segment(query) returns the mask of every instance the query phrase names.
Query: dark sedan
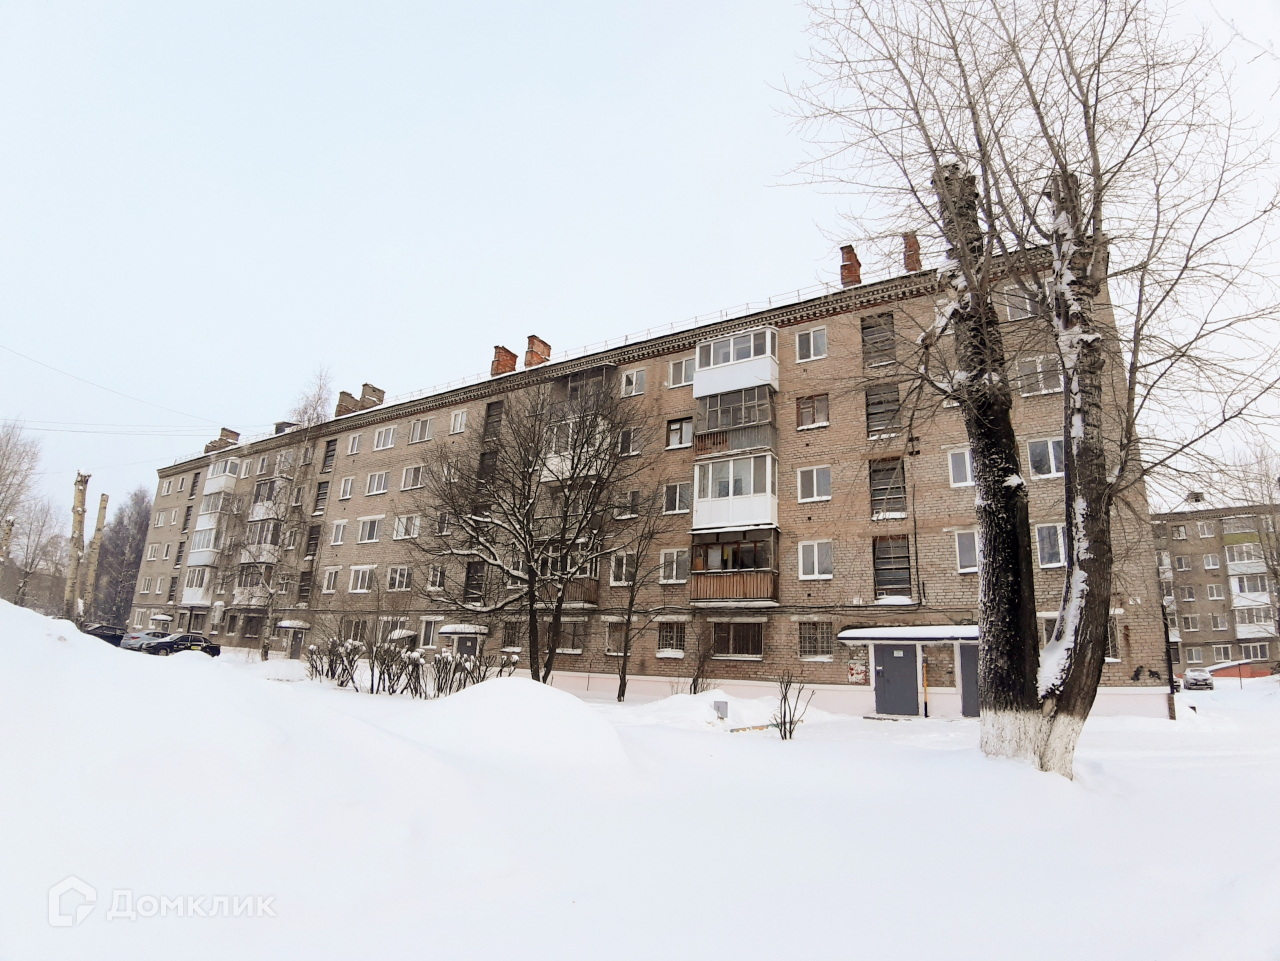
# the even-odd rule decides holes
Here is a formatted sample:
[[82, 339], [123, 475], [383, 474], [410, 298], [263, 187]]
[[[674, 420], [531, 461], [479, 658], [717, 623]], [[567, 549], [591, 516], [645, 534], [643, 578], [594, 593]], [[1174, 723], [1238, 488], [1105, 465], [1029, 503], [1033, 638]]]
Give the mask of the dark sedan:
[[119, 647], [124, 636], [128, 632], [126, 628], [97, 624], [83, 628], [82, 632], [90, 636], [96, 637], [113, 645]]
[[200, 635], [190, 634], [173, 634], [162, 638], [145, 640], [140, 647], [144, 653], [162, 656], [167, 656], [177, 652], [186, 650], [201, 651], [213, 657], [220, 656], [220, 645], [210, 641]]

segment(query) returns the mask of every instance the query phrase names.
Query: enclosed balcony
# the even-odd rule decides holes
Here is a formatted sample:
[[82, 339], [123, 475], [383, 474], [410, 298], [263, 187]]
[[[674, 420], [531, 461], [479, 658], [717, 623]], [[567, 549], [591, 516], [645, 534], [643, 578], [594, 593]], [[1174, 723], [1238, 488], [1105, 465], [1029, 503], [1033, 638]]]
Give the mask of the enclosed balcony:
[[702, 456], [743, 450], [764, 449], [776, 451], [776, 434], [774, 391], [768, 385], [735, 390], [699, 398], [694, 420], [695, 456]]
[[756, 454], [735, 458], [702, 462], [696, 465], [695, 494], [692, 519], [694, 530], [777, 526], [778, 518], [777, 497], [777, 459], [771, 454]]
[[777, 531], [770, 527], [755, 530], [698, 534], [694, 535], [689, 580], [690, 604], [707, 607], [772, 607], [778, 604], [778, 574], [775, 568]]
[[777, 330], [768, 326], [736, 334], [704, 341], [698, 345], [697, 364], [693, 384], [693, 397], [699, 398], [750, 387], [768, 386], [778, 390], [779, 374], [777, 355]]
[[211, 602], [212, 586], [214, 578], [214, 570], [204, 567], [188, 567], [180, 600], [182, 606], [208, 607]]

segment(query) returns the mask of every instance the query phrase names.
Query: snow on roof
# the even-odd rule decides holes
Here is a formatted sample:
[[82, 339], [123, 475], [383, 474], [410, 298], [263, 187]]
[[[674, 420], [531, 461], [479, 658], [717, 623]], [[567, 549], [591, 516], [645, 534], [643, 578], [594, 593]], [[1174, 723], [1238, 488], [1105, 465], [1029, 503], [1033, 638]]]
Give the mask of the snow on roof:
[[838, 634], [837, 639], [846, 643], [877, 640], [892, 641], [935, 640], [978, 640], [980, 631], [976, 625], [919, 625], [917, 626], [893, 626], [869, 628], [854, 628], [843, 630]]
[[296, 630], [305, 630], [309, 629], [311, 625], [307, 622], [302, 620], [283, 620], [278, 623], [277, 627], [285, 629]]
[[487, 627], [479, 625], [461, 624], [449, 624], [439, 628], [438, 635], [487, 635], [489, 631]]

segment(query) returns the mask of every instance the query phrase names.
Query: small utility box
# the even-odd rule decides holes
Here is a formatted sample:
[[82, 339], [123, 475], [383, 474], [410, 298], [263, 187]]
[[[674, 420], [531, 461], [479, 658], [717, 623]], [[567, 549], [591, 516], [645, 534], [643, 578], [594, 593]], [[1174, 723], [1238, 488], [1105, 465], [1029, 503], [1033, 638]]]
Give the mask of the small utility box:
[[479, 651], [483, 642], [483, 638], [488, 635], [488, 628], [481, 625], [457, 624], [447, 624], [440, 628], [437, 636], [452, 646], [456, 654], [460, 655], [475, 656]]
[[728, 701], [714, 701], [713, 706], [718, 718], [725, 721], [728, 717], [729, 711]]

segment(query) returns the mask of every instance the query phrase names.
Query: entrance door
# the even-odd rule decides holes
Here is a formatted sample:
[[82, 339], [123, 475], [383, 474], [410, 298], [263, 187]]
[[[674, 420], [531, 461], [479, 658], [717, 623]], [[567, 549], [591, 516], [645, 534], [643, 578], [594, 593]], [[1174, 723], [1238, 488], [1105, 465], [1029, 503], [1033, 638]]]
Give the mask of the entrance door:
[[874, 648], [875, 664], [875, 688], [876, 710], [878, 714], [919, 715], [918, 687], [916, 665], [916, 647], [912, 645], [876, 644]]
[[289, 651], [289, 657], [292, 659], [299, 659], [301, 653], [305, 632], [302, 630], [293, 630]]
[[960, 666], [962, 709], [962, 715], [966, 717], [979, 717], [978, 671], [979, 651], [978, 645], [966, 644], [960, 644]]

